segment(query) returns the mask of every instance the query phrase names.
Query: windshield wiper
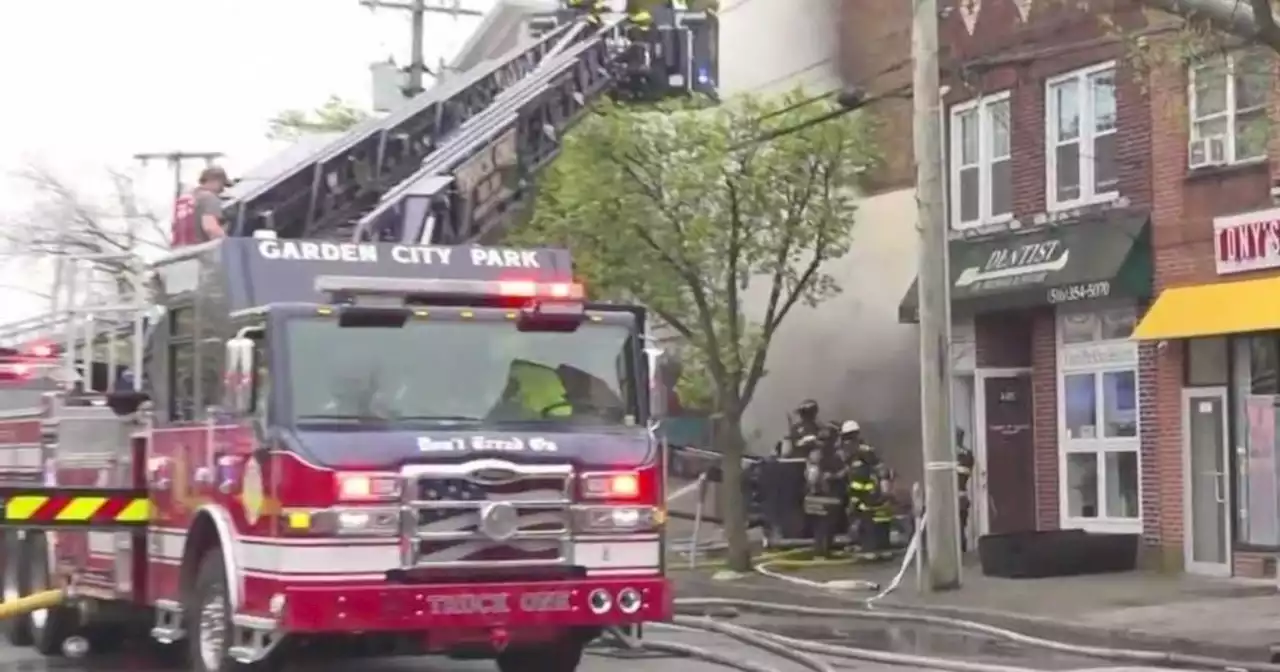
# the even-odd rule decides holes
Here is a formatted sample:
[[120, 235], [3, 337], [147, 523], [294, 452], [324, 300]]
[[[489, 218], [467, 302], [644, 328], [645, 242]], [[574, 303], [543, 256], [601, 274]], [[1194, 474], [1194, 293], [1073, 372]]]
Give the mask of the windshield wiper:
[[380, 422], [386, 422], [390, 418], [374, 415], [365, 415], [334, 413], [317, 413], [313, 414], [298, 415], [298, 421], [317, 420], [336, 421], [367, 422], [373, 421]]
[[476, 423], [484, 422], [485, 418], [462, 415], [394, 415], [392, 420], [428, 421], [437, 422]]

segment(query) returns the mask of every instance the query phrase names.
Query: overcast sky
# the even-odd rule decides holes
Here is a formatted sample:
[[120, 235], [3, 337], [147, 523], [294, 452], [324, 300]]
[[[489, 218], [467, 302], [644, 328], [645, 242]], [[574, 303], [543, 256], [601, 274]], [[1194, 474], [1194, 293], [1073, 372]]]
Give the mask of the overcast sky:
[[[275, 148], [264, 137], [267, 120], [282, 109], [313, 107], [333, 94], [369, 106], [369, 64], [393, 56], [400, 64], [408, 61], [409, 26], [407, 13], [389, 9], [372, 12], [353, 0], [16, 0], [0, 2], [0, 173], [0, 215], [26, 209], [32, 197], [11, 174], [25, 164], [39, 163], [91, 194], [110, 194], [103, 177], [107, 166], [131, 169], [133, 153], [180, 150], [224, 152], [224, 163], [233, 174], [260, 161]], [[42, 309], [42, 300], [4, 286], [27, 284], [38, 290], [46, 282], [0, 258], [0, 324]], [[428, 64], [453, 55], [478, 23], [478, 18], [428, 15], [426, 48]], [[171, 178], [163, 165], [137, 170], [153, 206], [166, 211]], [[461, 0], [463, 7], [486, 10], [493, 0]]]

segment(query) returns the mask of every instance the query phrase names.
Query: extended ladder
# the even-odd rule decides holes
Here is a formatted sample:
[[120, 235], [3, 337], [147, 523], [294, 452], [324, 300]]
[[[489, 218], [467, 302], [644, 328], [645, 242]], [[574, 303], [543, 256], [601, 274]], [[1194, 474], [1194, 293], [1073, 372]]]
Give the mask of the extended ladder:
[[281, 238], [317, 237], [343, 239], [457, 243], [477, 239], [523, 196], [526, 179], [553, 158], [559, 147], [559, 138], [590, 101], [624, 80], [631, 85], [627, 98], [650, 98], [694, 92], [715, 93], [715, 19], [702, 12], [679, 12], [669, 9], [653, 12], [653, 25], [640, 28], [623, 16], [591, 17], [566, 12], [538, 17], [542, 34], [530, 44], [434, 87], [389, 116], [367, 120], [274, 178], [256, 185], [226, 206], [231, 235], [244, 236], [262, 228], [275, 230]]

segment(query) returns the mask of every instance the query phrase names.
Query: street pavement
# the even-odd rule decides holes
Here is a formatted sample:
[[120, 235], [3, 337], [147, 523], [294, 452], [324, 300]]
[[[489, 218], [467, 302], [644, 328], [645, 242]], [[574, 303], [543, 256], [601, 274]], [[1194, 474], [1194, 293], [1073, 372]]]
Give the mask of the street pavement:
[[[1157, 668], [1122, 668], [1098, 661], [1031, 650], [984, 637], [926, 628], [904, 627], [836, 627], [791, 618], [786, 625], [775, 623], [769, 629], [840, 645], [1036, 670], [1138, 670], [1152, 672]], [[161, 664], [146, 652], [147, 644], [143, 641], [135, 652], [109, 656], [92, 655], [80, 660], [57, 658], [47, 660], [28, 649], [0, 646], [0, 672], [184, 672]], [[438, 658], [403, 657], [368, 660], [310, 660], [293, 663], [288, 669], [294, 672], [345, 672], [357, 664], [363, 672], [494, 672], [495, 666], [489, 661], [454, 661]], [[600, 647], [592, 650], [578, 672], [670, 672], [676, 664], [682, 672], [722, 672], [728, 668], [705, 662], [649, 653], [633, 654]], [[651, 627], [646, 633], [646, 639], [682, 643], [761, 665], [777, 672], [801, 672], [805, 667], [720, 635]], [[925, 666], [892, 666], [862, 661], [832, 660], [835, 669], [859, 672], [899, 672], [935, 669]], [[739, 624], [761, 627], [771, 624], [755, 622]]]

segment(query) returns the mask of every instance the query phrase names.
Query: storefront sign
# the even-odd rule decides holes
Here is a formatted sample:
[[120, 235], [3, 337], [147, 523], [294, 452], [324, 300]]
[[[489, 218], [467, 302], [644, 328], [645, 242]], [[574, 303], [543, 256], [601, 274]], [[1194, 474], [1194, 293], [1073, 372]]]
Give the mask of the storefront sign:
[[1214, 241], [1217, 274], [1228, 274], [1280, 267], [1280, 208], [1216, 218], [1214, 222]]
[[1048, 275], [1063, 270], [1069, 261], [1070, 250], [1059, 239], [999, 248], [991, 251], [984, 265], [965, 268], [954, 281], [957, 288], [966, 288], [971, 292], [1005, 290], [1044, 282]]
[[1061, 361], [1064, 369], [1099, 367], [1131, 366], [1137, 363], [1138, 353], [1136, 343], [1126, 340], [1107, 342], [1065, 345], [1061, 349]]
[[1049, 289], [1047, 295], [1048, 302], [1052, 304], [1066, 303], [1084, 300], [1102, 299], [1111, 295], [1111, 281], [1102, 281], [1077, 283]]

